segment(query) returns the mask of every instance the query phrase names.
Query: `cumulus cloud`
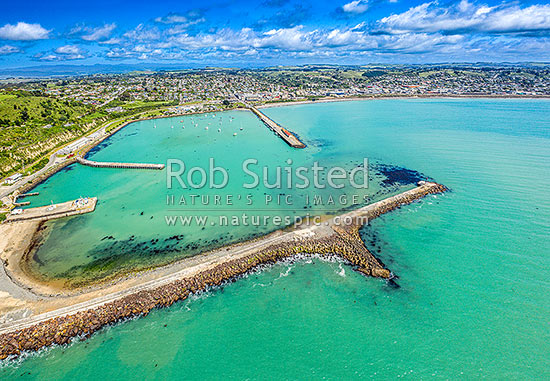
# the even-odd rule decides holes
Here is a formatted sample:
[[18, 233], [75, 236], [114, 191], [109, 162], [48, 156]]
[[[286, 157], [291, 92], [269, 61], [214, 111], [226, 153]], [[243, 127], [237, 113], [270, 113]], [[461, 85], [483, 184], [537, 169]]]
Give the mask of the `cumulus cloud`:
[[30, 24], [23, 22], [19, 22], [15, 25], [7, 24], [1, 27], [0, 28], [0, 39], [6, 40], [27, 41], [47, 39], [51, 30], [47, 30], [39, 24]]
[[86, 41], [100, 41], [108, 39], [113, 31], [117, 26], [114, 22], [110, 24], [106, 24], [102, 26], [94, 28], [86, 27], [78, 27], [73, 30], [73, 33], [81, 33], [81, 38]]
[[106, 57], [110, 59], [117, 59], [136, 58], [142, 60], [154, 59], [159, 60], [171, 60], [182, 59], [184, 55], [182, 51], [174, 51], [167, 49], [154, 48], [147, 46], [140, 45], [132, 49], [123, 47], [117, 47], [110, 50], [106, 53]]
[[525, 8], [515, 5], [503, 5], [491, 7], [483, 4], [479, 5], [467, 0], [463, 0], [453, 7], [440, 7], [436, 1], [419, 5], [399, 14], [395, 14], [381, 19], [379, 23], [380, 28], [388, 33], [426, 32], [465, 33], [469, 32], [498, 33], [550, 32], [550, 5], [533, 5]]
[[76, 45], [65, 45], [59, 47], [52, 51], [39, 53], [34, 56], [35, 59], [42, 61], [59, 61], [76, 60], [83, 59], [88, 57], [88, 53]]
[[432, 51], [455, 45], [459, 49], [463, 40], [462, 36], [422, 33], [408, 33], [396, 35], [373, 35], [361, 29], [362, 24], [353, 27], [322, 30], [306, 30], [304, 26], [274, 29], [262, 33], [249, 28], [243, 28], [237, 31], [230, 29], [222, 29], [212, 33], [203, 33], [195, 35], [183, 34], [171, 37], [155, 46], [161, 49], [172, 49], [179, 48], [187, 51], [206, 52], [256, 52], [253, 54], [297, 54], [315, 56], [357, 51], [389, 52], [391, 51], [408, 53]]
[[[533, 5], [525, 7], [509, 3], [489, 6], [467, 0], [463, 0], [445, 9], [434, 1], [415, 6], [402, 13], [391, 15], [376, 21], [363, 22], [353, 26], [345, 25], [317, 27], [301, 25], [269, 26], [266, 22], [259, 28], [255, 27], [207, 29], [188, 31], [187, 26], [191, 17], [187, 14], [172, 14], [156, 19], [152, 24], [141, 24], [118, 37], [99, 41], [107, 49], [106, 57], [112, 59], [169, 60], [195, 59], [199, 62], [235, 59], [271, 60], [297, 58], [301, 59], [314, 58], [379, 57], [408, 56], [431, 57], [439, 60], [474, 57], [488, 57], [498, 50], [508, 58], [514, 55], [527, 56], [527, 50], [521, 51], [522, 46], [533, 51], [538, 59], [550, 56], [543, 50], [549, 46], [545, 31], [550, 31], [548, 14], [550, 5]], [[362, 6], [377, 4], [376, 0], [370, 0], [370, 4], [365, 1], [353, 1], [346, 4], [349, 15], [363, 11]], [[193, 15], [195, 21], [203, 17], [198, 13]], [[340, 12], [345, 13], [342, 5]], [[52, 54], [61, 55], [58, 51]]]
[[56, 53], [63, 54], [79, 54], [81, 51], [79, 47], [75, 45], [66, 45], [64, 46], [58, 47], [55, 51]]
[[3, 45], [5, 46], [0, 46], [0, 55], [5, 55], [17, 53], [22, 51], [17, 47], [9, 45]]
[[342, 6], [342, 10], [347, 13], [352, 13], [359, 14], [363, 13], [367, 11], [369, 7], [368, 1], [364, 0], [354, 0]]
[[257, 36], [252, 40], [252, 46], [256, 48], [265, 48], [267, 47], [288, 50], [307, 50], [313, 48], [316, 31], [306, 32], [302, 26], [297, 26], [292, 28], [287, 28], [273, 29], [264, 33], [263, 35]]

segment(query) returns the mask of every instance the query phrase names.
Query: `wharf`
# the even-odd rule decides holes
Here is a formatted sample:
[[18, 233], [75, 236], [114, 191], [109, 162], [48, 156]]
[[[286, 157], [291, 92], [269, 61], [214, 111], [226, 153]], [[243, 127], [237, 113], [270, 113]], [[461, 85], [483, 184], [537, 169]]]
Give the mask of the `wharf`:
[[93, 197], [91, 198], [83, 198], [62, 203], [39, 207], [24, 209], [20, 209], [19, 213], [12, 211], [12, 213], [7, 216], [5, 222], [7, 223], [23, 221], [41, 221], [88, 213], [94, 211], [97, 203], [97, 197]]
[[32, 196], [39, 195], [39, 192], [31, 192], [27, 193], [20, 194], [16, 197], [20, 198]]
[[30, 204], [30, 201], [26, 201], [22, 202], [15, 202], [13, 205], [16, 207], [21, 206], [25, 206]]
[[128, 163], [106, 162], [100, 162], [92, 161], [85, 159], [81, 157], [77, 157], [76, 161], [83, 165], [94, 167], [107, 168], [115, 168], [138, 169], [148, 169], [161, 170], [165, 168], [164, 164], [135, 163]]
[[248, 108], [269, 128], [277, 135], [282, 139], [290, 146], [294, 148], [304, 148], [307, 146], [302, 142], [300, 141], [296, 135], [289, 131], [284, 128], [264, 114], [256, 108], [252, 106], [248, 105]]

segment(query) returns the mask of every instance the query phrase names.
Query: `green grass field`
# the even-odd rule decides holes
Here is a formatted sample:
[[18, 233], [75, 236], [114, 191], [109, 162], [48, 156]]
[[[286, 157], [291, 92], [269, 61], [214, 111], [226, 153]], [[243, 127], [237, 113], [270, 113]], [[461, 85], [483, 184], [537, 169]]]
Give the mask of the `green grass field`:
[[87, 122], [82, 117], [91, 111], [93, 107], [74, 101], [65, 101], [34, 93], [18, 91], [0, 93], [0, 147], [0, 175], [4, 176], [14, 170], [37, 160], [38, 156], [45, 153], [50, 149], [66, 140], [82, 134], [88, 129], [83, 124]]
[[[56, 148], [85, 134], [112, 120], [121, 119], [110, 126], [109, 131], [138, 114], [151, 110], [152, 115], [156, 115], [156, 108], [177, 104], [177, 102], [151, 102], [143, 101], [125, 102], [117, 99], [104, 107], [98, 109], [80, 102], [62, 100], [21, 91], [0, 93], [0, 143], [2, 148], [0, 152], [0, 178], [20, 170], [25, 165], [25, 173], [35, 171], [43, 167], [47, 162], [47, 158], [40, 158]], [[124, 111], [116, 113], [108, 113], [105, 109], [121, 105]]]
[[62, 127], [65, 124], [77, 121], [78, 117], [88, 112], [92, 108], [79, 102], [58, 100], [54, 98], [43, 96], [30, 95], [22, 92], [18, 92], [14, 94], [0, 94], [0, 127], [22, 126], [22, 125], [39, 127], [49, 125]]
[[45, 96], [37, 96], [19, 92], [14, 94], [0, 94], [0, 127], [5, 128], [9, 128], [21, 126], [28, 127], [42, 127], [50, 125], [53, 127], [60, 127], [71, 122], [78, 122], [78, 118], [89, 112], [92, 108], [79, 102], [73, 101], [65, 101]]

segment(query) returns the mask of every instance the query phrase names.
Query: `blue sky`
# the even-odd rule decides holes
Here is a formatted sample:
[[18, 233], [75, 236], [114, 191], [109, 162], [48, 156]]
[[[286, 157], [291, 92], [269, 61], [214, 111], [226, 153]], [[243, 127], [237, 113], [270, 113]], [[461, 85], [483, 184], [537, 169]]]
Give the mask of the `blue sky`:
[[550, 3], [542, 1], [422, 1], [386, 0], [300, 1], [287, 0], [231, 1], [115, 1], [96, 0], [92, 2], [30, 0], [23, 2], [5, 2], [0, 15], [0, 68], [61, 64], [159, 64], [188, 66], [207, 65], [250, 67], [313, 63], [361, 64], [368, 63], [409, 63], [503, 61], [550, 61]]

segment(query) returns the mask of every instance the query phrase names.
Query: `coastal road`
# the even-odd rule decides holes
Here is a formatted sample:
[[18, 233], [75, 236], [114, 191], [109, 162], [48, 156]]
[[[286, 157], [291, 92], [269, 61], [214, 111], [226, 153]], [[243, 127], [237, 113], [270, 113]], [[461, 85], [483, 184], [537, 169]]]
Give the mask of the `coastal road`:
[[[6, 186], [0, 186], [0, 199], [8, 196], [14, 192], [27, 183], [32, 181], [38, 177], [45, 173], [54, 166], [62, 163], [66, 160], [66, 156], [57, 156], [63, 149], [65, 145], [49, 155], [49, 160], [46, 166], [36, 172], [24, 177], [12, 185]], [[100, 138], [102, 137], [107, 133], [106, 130], [109, 126], [117, 121], [117, 119], [106, 124], [99, 129], [98, 130], [94, 130], [83, 136], [86, 137], [97, 132], [101, 132]]]
[[53, 153], [49, 156], [49, 160], [45, 167], [34, 173], [22, 178], [13, 185], [5, 186], [0, 186], [0, 199], [9, 195], [18, 189], [25, 184], [33, 180], [44, 173], [50, 168], [55, 165], [61, 163], [65, 159], [57, 157], [58, 152], [62, 149], [59, 149]]

